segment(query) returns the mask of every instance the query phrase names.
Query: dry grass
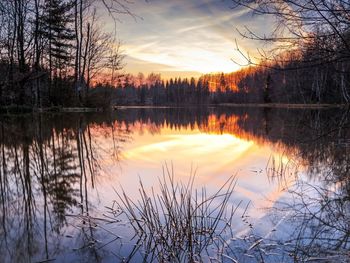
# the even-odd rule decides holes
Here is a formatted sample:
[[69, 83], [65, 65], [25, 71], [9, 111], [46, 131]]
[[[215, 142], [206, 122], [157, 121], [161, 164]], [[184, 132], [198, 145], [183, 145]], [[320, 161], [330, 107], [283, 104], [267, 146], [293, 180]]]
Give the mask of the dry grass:
[[163, 176], [159, 181], [160, 193], [156, 194], [153, 188], [148, 193], [140, 179], [140, 198], [136, 203], [131, 199], [124, 190], [118, 194], [120, 202], [120, 207], [135, 231], [138, 241], [134, 251], [127, 260], [128, 261], [133, 257], [136, 252], [142, 250], [144, 261], [151, 262], [155, 261], [162, 262], [200, 262], [214, 259], [220, 261], [225, 257], [229, 247], [226, 242], [227, 237], [233, 237], [232, 228], [233, 215], [240, 204], [232, 205], [230, 201], [235, 185], [235, 177], [231, 177], [215, 194], [208, 195], [206, 189], [195, 190], [193, 186], [194, 180], [194, 176], [185, 184], [175, 182], [173, 173], [166, 169]]

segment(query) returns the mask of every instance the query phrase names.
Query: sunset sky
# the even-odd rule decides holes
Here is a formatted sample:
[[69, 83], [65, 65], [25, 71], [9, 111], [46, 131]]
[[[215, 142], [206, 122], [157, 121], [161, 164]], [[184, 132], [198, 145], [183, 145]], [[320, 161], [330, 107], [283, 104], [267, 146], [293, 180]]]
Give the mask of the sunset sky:
[[142, 72], [146, 74], [152, 72], [161, 73], [164, 78], [179, 76], [184, 77], [193, 76], [197, 77], [203, 73], [216, 72], [231, 72], [240, 68], [231, 59], [242, 63], [242, 58], [235, 50], [235, 38], [241, 49], [254, 55], [259, 44], [253, 40], [242, 39], [236, 29], [244, 30], [244, 26], [247, 26], [256, 32], [263, 33], [263, 28], [268, 32], [266, 18], [253, 16], [245, 10], [232, 9], [232, 2], [228, 0], [174, 0], [170, 1], [158, 0], [137, 0], [129, 7], [140, 18], [123, 17], [121, 22], [117, 24], [117, 34], [123, 45], [123, 49], [127, 56], [125, 61], [127, 65], [124, 71], [132, 73]]

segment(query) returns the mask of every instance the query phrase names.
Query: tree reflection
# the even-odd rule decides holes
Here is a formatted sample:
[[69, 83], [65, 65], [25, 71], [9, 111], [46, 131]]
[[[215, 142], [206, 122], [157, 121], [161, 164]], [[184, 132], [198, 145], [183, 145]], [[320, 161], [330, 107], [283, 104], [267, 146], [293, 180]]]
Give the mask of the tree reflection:
[[[0, 254], [4, 255], [5, 261], [36, 261], [52, 259], [68, 248], [77, 248], [77, 254], [88, 254], [92, 261], [103, 261], [104, 252], [96, 241], [102, 237], [92, 213], [91, 189], [98, 190], [98, 180], [103, 171], [102, 161], [108, 158], [119, 163], [123, 145], [131, 140], [134, 133], [143, 133], [158, 134], [165, 127], [175, 130], [190, 129], [197, 129], [205, 133], [223, 134], [228, 133], [245, 140], [251, 140], [260, 145], [266, 144], [277, 148], [293, 159], [292, 165], [307, 167], [307, 178], [323, 183], [310, 185], [300, 184], [291, 190], [294, 202], [279, 202], [274, 208], [274, 216], [288, 214], [296, 230], [289, 240], [272, 240], [273, 235], [249, 250], [254, 257], [261, 259], [261, 248], [265, 251], [273, 250], [269, 245], [268, 240], [273, 241], [275, 246], [283, 249], [289, 259], [301, 260], [313, 258], [321, 249], [325, 257], [333, 251], [346, 251], [349, 247], [349, 198], [350, 190], [349, 175], [350, 163], [349, 156], [350, 144], [349, 111], [336, 109], [312, 110], [292, 109], [238, 108], [216, 108], [146, 109], [135, 109], [121, 110], [108, 114], [70, 114], [60, 115], [50, 114], [19, 116], [0, 116]], [[271, 159], [269, 165], [271, 180], [283, 181], [283, 176], [289, 169], [278, 160]], [[239, 245], [248, 250], [260, 237], [251, 236]], [[71, 225], [70, 215], [77, 215], [79, 224]], [[79, 235], [71, 238], [72, 229], [78, 230]], [[277, 257], [265, 254], [266, 258]], [[100, 141], [107, 141], [106, 146]]]
[[93, 141], [91, 133], [91, 123], [87, 122], [85, 116], [74, 116], [70, 121], [61, 116], [34, 115], [36, 116], [11, 117], [2, 117], [0, 127], [0, 163], [1, 167], [0, 176], [1, 229], [0, 233], [1, 239], [0, 252], [8, 262], [27, 262], [29, 257], [30, 261], [47, 260], [57, 253], [57, 249], [66, 249], [60, 245], [63, 239], [65, 230], [70, 227], [67, 221], [67, 215], [74, 213], [79, 210], [81, 214], [88, 215], [90, 206], [88, 184], [93, 188], [95, 184], [95, 177], [99, 171], [99, 160], [95, 153], [97, 146]]
[[[297, 179], [295, 184], [288, 189], [288, 194], [274, 204], [270, 214], [264, 220], [273, 222], [273, 227], [263, 235], [257, 231], [252, 231], [244, 240], [239, 258], [244, 259], [248, 256], [258, 260], [269, 262], [291, 261], [296, 262], [347, 262], [350, 256], [349, 252], [350, 244], [350, 207], [349, 152], [350, 148], [349, 133], [349, 110], [332, 112], [329, 118], [325, 118], [324, 112], [314, 111], [311, 120], [301, 119], [299, 123], [303, 129], [298, 130], [299, 136], [293, 141], [281, 140], [285, 145], [294, 146], [293, 157], [307, 169]], [[282, 169], [274, 163], [270, 163], [269, 170], [273, 171], [269, 175], [282, 182], [287, 171]], [[253, 248], [250, 244], [256, 244]]]
[[315, 257], [327, 259], [334, 259], [334, 256], [345, 258], [346, 255], [349, 256], [348, 251], [350, 247], [349, 235], [350, 236], [349, 214], [350, 210], [349, 196], [344, 194], [337, 186], [330, 184], [327, 188], [320, 186], [313, 186], [309, 184], [300, 184], [292, 193], [295, 203], [283, 206], [283, 209], [291, 213], [293, 224], [295, 227], [295, 231], [291, 237], [290, 241], [292, 245], [291, 250], [296, 258], [300, 261], [305, 261]]

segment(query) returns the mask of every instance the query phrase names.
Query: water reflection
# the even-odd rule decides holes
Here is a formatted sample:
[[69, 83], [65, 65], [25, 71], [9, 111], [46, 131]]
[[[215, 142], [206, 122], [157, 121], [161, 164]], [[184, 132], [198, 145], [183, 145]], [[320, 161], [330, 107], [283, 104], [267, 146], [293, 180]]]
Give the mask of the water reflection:
[[[235, 199], [253, 203], [250, 213], [255, 226], [254, 231], [246, 232], [246, 225], [237, 223], [236, 233], [244, 233], [238, 243], [243, 253], [237, 252], [236, 258], [247, 261], [264, 257], [278, 261], [284, 257], [295, 261], [313, 258], [321, 247], [327, 256], [333, 251], [344, 251], [349, 248], [349, 155], [350, 135], [348, 111], [332, 109], [322, 110], [242, 108], [176, 109], [126, 109], [107, 114], [47, 114], [16, 117], [2, 115], [0, 125], [0, 253], [7, 262], [32, 262], [55, 259], [59, 262], [85, 261], [112, 261], [128, 252], [128, 245], [116, 246], [114, 241], [120, 241], [119, 234], [128, 235], [108, 221], [110, 209], [116, 196], [112, 189], [120, 184], [126, 189], [130, 189], [130, 195], [137, 197], [138, 174], [149, 187], [155, 183], [165, 161], [173, 162], [177, 178], [187, 179], [192, 168], [197, 170], [198, 184], [214, 190], [233, 173], [237, 173], [238, 182]], [[289, 219], [293, 222], [293, 230], [285, 228]], [[274, 206], [270, 213], [259, 208]], [[252, 248], [254, 242], [259, 241], [261, 237], [265, 239]], [[271, 255], [261, 252], [271, 250]], [[288, 190], [294, 198], [287, 194]]]

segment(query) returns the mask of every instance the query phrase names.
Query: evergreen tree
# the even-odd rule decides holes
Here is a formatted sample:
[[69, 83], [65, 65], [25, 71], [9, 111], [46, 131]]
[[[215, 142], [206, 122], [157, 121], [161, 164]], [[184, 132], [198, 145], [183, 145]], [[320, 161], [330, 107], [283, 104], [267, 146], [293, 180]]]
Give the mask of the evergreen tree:
[[69, 65], [71, 58], [72, 41], [75, 37], [74, 32], [70, 27], [73, 21], [71, 12], [73, 5], [71, 1], [67, 2], [60, 0], [45, 0], [43, 8], [45, 10], [41, 20], [42, 26], [42, 34], [48, 42], [46, 48], [47, 48], [49, 68], [52, 80], [53, 77], [64, 77], [63, 75], [65, 67]]

